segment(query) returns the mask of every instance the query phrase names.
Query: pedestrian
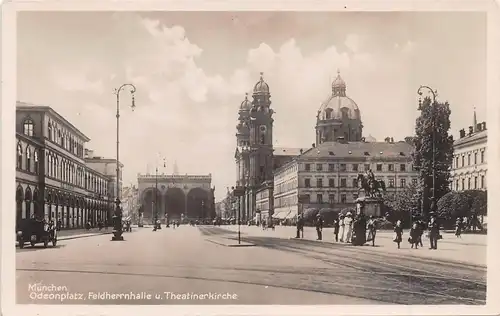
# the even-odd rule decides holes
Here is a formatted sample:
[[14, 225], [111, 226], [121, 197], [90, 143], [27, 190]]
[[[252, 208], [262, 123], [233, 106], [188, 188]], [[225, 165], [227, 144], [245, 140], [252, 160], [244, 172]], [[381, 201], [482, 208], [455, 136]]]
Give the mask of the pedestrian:
[[376, 229], [376, 222], [372, 214], [370, 217], [368, 223], [367, 222], [368, 236], [367, 241], [371, 241], [373, 246], [375, 245]]
[[455, 235], [457, 238], [461, 238], [462, 226], [462, 221], [460, 217], [459, 216], [456, 220]]
[[302, 217], [302, 215], [298, 215], [297, 221], [296, 224], [297, 233], [295, 238], [301, 238], [303, 237], [304, 221]]
[[429, 249], [432, 249], [437, 250], [437, 240], [440, 239], [439, 229], [439, 225], [436, 217], [435, 214], [431, 214], [431, 218], [429, 223], [428, 226], [429, 231], [430, 247]]
[[398, 220], [394, 228], [395, 235], [394, 242], [396, 242], [398, 246], [398, 249], [400, 249], [400, 244], [402, 241], [403, 230], [401, 220]]
[[344, 218], [345, 229], [347, 230], [345, 242], [347, 243], [351, 243], [352, 242], [353, 222], [352, 214], [353, 213], [349, 212], [345, 215], [347, 216]]
[[315, 225], [317, 233], [317, 240], [322, 240], [322, 233], [323, 223], [323, 219], [319, 211], [316, 217]]
[[334, 230], [335, 242], [338, 242], [339, 228], [340, 224], [339, 223], [339, 218], [336, 218], [334, 221], [333, 226], [334, 224]]
[[418, 219], [417, 222], [419, 229], [420, 236], [419, 237], [419, 243], [420, 247], [423, 247], [423, 242], [422, 242], [424, 231], [425, 233], [426, 227], [426, 226], [423, 220], [422, 219]]
[[341, 237], [340, 242], [344, 242], [345, 238], [345, 217], [344, 215], [340, 215], [340, 221], [339, 219], [340, 227], [340, 235]]
[[419, 226], [417, 222], [414, 222], [410, 230], [408, 241], [411, 245], [411, 247], [412, 249], [415, 245], [415, 249], [418, 249], [418, 247], [420, 236], [420, 230]]

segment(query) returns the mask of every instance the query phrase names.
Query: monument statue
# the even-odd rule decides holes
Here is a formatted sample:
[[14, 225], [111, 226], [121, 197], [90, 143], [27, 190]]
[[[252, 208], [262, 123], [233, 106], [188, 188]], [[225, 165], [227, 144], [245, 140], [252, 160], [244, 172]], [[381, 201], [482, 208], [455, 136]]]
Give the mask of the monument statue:
[[372, 171], [368, 170], [365, 174], [358, 174], [357, 180], [359, 191], [362, 190], [364, 191], [366, 197], [378, 198], [382, 197], [386, 190], [385, 182], [382, 180], [376, 180], [374, 175]]

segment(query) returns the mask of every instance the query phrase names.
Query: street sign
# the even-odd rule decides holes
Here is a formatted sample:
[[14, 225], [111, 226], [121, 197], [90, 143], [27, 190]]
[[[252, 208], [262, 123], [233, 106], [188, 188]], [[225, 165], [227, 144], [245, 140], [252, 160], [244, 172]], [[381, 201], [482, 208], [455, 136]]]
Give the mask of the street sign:
[[240, 186], [236, 187], [235, 187], [233, 191], [233, 195], [237, 197], [239, 197], [244, 196], [245, 192], [245, 188]]

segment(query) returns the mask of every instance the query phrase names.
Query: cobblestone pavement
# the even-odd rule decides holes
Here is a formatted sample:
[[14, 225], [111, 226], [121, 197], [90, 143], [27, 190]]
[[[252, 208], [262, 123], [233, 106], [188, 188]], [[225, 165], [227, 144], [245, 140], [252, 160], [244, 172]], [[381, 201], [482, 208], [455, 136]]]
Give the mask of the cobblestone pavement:
[[[453, 262], [438, 262], [430, 261], [426, 258], [407, 258], [403, 255], [395, 255], [378, 251], [371, 251], [373, 247], [355, 247], [344, 244], [330, 244], [306, 240], [297, 240], [278, 237], [271, 237], [267, 236], [259, 236], [243, 235], [242, 240], [269, 249], [273, 249], [283, 253], [295, 253], [307, 258], [329, 265], [327, 269], [311, 267], [307, 273], [315, 281], [302, 285], [312, 290], [326, 291], [330, 293], [374, 299], [390, 303], [403, 304], [484, 304], [486, 297], [486, 268], [468, 266]], [[207, 226], [200, 228], [203, 234], [212, 237], [237, 239], [237, 234], [232, 230]], [[292, 275], [298, 271], [282, 269], [274, 273], [280, 274], [279, 282], [285, 282], [285, 275]]]

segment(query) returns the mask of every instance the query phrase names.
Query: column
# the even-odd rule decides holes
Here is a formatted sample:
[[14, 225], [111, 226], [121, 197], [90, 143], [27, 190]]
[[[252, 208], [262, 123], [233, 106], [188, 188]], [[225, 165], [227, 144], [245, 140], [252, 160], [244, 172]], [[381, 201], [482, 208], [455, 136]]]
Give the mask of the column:
[[26, 203], [23, 198], [22, 205], [22, 209], [21, 218], [23, 219], [27, 218], [26, 213]]

